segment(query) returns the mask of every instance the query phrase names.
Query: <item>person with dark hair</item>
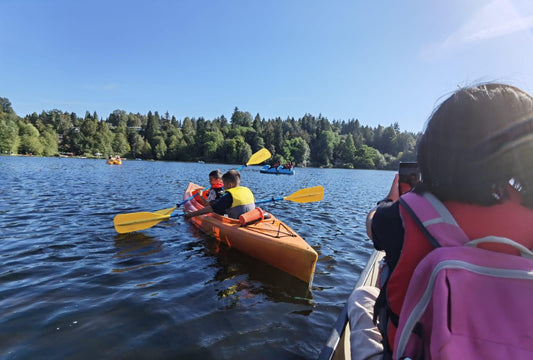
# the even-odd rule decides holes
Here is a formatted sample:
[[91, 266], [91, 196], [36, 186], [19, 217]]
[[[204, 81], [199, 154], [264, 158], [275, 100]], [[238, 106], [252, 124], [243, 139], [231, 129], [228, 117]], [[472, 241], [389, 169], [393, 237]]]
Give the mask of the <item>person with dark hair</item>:
[[284, 164], [282, 168], [285, 169], [291, 170], [293, 168], [293, 164], [292, 161], [287, 162], [285, 165]]
[[[413, 190], [414, 194], [433, 196], [450, 213], [469, 239], [479, 239], [491, 236], [508, 238], [528, 249], [533, 249], [533, 170], [531, 163], [533, 157], [533, 97], [520, 89], [506, 84], [489, 83], [459, 89], [438, 106], [429, 119], [418, 144], [417, 158], [422, 180]], [[374, 315], [383, 336], [384, 358], [390, 358], [395, 339], [398, 320], [411, 278], [418, 263], [435, 248], [405, 203], [399, 200], [398, 179], [396, 174], [388, 196], [379, 202], [377, 207], [371, 210], [367, 218], [367, 233], [377, 250], [385, 250], [385, 260], [390, 274], [375, 303]], [[479, 245], [480, 248], [502, 252], [515, 253], [509, 246], [499, 243]]]
[[201, 203], [206, 206], [212, 203], [217, 199], [221, 197], [224, 193], [224, 188], [222, 179], [222, 175], [221, 171], [217, 169], [210, 172], [209, 175], [209, 180], [210, 186], [208, 190], [200, 190], [198, 193], [198, 198]]
[[225, 190], [225, 194], [207, 206], [199, 210], [185, 214], [185, 218], [188, 218], [213, 212], [222, 215], [226, 214], [231, 218], [238, 219], [239, 216], [255, 208], [255, 200], [252, 191], [246, 187], [240, 186], [240, 173], [235, 170], [230, 170], [222, 176], [223, 185]]
[[276, 160], [271, 166], [270, 164], [270, 168], [272, 168], [276, 169], [277, 172], [280, 165], [281, 164], [279, 160]]
[[[443, 202], [451, 201], [482, 206], [489, 206], [503, 203], [514, 194], [520, 195], [523, 205], [533, 209], [533, 169], [528, 165], [533, 157], [533, 97], [520, 89], [507, 85], [490, 83], [458, 90], [447, 99], [434, 111], [418, 144], [417, 158], [423, 181], [414, 188], [415, 193], [430, 192]], [[367, 223], [367, 233], [378, 250], [385, 250], [393, 268], [401, 250], [404, 237], [404, 231], [399, 212], [397, 179], [395, 179], [388, 196], [378, 203], [378, 207], [370, 212]]]

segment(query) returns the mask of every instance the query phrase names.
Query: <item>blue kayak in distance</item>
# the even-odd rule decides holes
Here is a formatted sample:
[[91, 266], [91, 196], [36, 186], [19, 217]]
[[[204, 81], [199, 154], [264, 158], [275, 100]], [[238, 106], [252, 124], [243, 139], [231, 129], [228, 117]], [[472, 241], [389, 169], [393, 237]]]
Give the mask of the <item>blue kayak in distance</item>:
[[265, 165], [260, 171], [261, 173], [270, 174], [279, 174], [292, 175], [296, 174], [294, 168], [289, 169], [287, 168], [283, 168], [283, 166], [273, 167], [268, 166], [270, 165]]

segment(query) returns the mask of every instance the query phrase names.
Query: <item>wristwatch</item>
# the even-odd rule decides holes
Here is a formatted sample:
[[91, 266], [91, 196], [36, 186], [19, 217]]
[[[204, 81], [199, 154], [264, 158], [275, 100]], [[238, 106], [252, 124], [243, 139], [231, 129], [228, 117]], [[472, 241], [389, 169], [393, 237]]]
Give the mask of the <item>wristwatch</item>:
[[383, 203], [386, 203], [393, 202], [393, 200], [387, 197], [377, 202], [377, 205], [379, 205]]

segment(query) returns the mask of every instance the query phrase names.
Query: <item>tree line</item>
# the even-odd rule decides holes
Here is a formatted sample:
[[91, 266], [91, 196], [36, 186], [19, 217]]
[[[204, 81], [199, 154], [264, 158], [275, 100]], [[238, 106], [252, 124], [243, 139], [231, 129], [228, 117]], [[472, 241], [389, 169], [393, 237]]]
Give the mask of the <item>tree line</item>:
[[96, 113], [86, 112], [84, 117], [55, 109], [27, 115], [23, 118], [16, 115], [8, 98], [0, 98], [0, 152], [12, 154], [31, 154], [41, 156], [57, 156], [61, 153], [70, 153], [77, 156], [94, 157], [116, 154], [122, 157], [174, 161], [199, 161], [223, 163], [245, 163], [253, 153], [264, 147], [273, 154], [272, 162], [277, 160], [283, 163], [292, 161], [298, 166], [333, 167], [368, 169], [396, 169], [399, 161], [415, 160], [415, 151], [418, 134], [400, 130], [398, 122], [386, 127], [380, 125], [376, 127], [362, 126], [358, 119], [329, 121], [326, 117], [307, 114], [298, 119], [290, 117], [283, 120], [279, 117], [270, 120], [235, 107], [229, 120], [224, 115], [208, 121], [202, 117], [178, 120], [167, 112], [162, 116], [156, 111], [143, 114], [115, 110], [105, 119], [100, 119]]

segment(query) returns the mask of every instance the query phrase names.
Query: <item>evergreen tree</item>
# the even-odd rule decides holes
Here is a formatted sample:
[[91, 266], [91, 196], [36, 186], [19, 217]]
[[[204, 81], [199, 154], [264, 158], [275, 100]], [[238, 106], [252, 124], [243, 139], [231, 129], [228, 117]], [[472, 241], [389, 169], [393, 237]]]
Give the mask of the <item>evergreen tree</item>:
[[8, 114], [14, 114], [14, 110], [13, 110], [11, 102], [6, 98], [0, 97], [0, 108], [3, 113]]
[[131, 132], [129, 138], [129, 143], [133, 158], [136, 158], [142, 156], [142, 152], [144, 144], [143, 138], [136, 132]]
[[83, 118], [56, 109], [31, 114], [22, 119], [15, 114], [8, 98], [0, 98], [0, 152], [30, 152], [36, 155], [55, 155], [59, 151], [91, 156], [97, 153], [117, 153], [123, 156], [131, 152], [133, 157], [186, 161], [201, 159], [214, 162], [245, 163], [251, 154], [264, 147], [270, 150], [274, 158], [292, 161], [304, 166], [311, 164], [315, 166], [340, 166], [362, 168], [396, 168], [398, 161], [415, 160], [417, 133], [401, 132], [398, 122], [386, 127], [380, 125], [375, 128], [361, 125], [358, 119], [351, 119], [346, 122], [335, 120], [331, 122], [320, 114], [316, 117], [308, 113], [299, 119], [288, 117], [283, 121], [280, 116], [273, 119], [262, 119], [259, 114], [252, 118], [251, 113], [234, 108], [230, 123], [223, 115], [212, 120], [185, 117], [182, 121], [166, 112], [163, 118], [150, 111], [147, 115], [128, 113], [122, 110], [114, 110], [105, 121], [101, 120], [96, 112], [86, 112]]
[[149, 111], [148, 114], [147, 119], [147, 123], [144, 132], [145, 139], [150, 143], [153, 148], [154, 145], [154, 140], [157, 135], [159, 135], [159, 122], [157, 117], [153, 115], [151, 111]]
[[182, 131], [184, 139], [188, 145], [192, 145], [191, 146], [195, 144], [196, 129], [195, 122], [191, 119], [187, 117], [183, 120], [182, 129]]
[[236, 106], [233, 113], [231, 117], [231, 122], [232, 126], [252, 127], [252, 117], [250, 113], [248, 112], [244, 112], [240, 111]]

